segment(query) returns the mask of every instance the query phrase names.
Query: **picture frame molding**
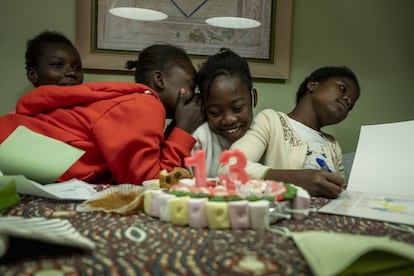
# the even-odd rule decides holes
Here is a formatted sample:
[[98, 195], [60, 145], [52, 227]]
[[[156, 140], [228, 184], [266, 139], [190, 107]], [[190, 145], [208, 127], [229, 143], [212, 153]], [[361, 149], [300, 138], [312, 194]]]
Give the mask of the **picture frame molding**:
[[[137, 59], [138, 52], [134, 53], [116, 53], [116, 51], [107, 52], [100, 50], [93, 49], [96, 36], [93, 32], [94, 30], [93, 25], [95, 13], [93, 5], [93, 0], [76, 0], [76, 10], [75, 43], [82, 59], [83, 67], [85, 71], [120, 73], [127, 70], [125, 67], [126, 60]], [[292, 18], [293, 0], [274, 0], [276, 3], [276, 15], [271, 19], [275, 19], [274, 26], [274, 34], [272, 35], [273, 45], [273, 51], [272, 62], [258, 62], [247, 59], [249, 64], [253, 79], [272, 80], [285, 80], [289, 78], [290, 68], [290, 56], [291, 40]], [[206, 58], [190, 55], [195, 66], [201, 64]]]

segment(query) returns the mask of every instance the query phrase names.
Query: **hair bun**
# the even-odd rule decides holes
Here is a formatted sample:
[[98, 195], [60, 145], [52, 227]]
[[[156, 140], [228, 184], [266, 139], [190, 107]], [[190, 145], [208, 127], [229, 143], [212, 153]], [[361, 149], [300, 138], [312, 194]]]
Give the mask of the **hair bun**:
[[138, 60], [128, 60], [126, 63], [125, 68], [129, 69], [129, 70], [133, 69], [137, 67]]

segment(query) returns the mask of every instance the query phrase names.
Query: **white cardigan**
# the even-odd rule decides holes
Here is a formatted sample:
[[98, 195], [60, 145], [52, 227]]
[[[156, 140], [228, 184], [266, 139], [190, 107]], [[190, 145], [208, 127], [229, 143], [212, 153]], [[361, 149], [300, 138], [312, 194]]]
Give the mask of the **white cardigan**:
[[[250, 177], [255, 178], [263, 179], [269, 169], [302, 169], [306, 155], [308, 146], [306, 141], [302, 140], [290, 124], [287, 114], [270, 109], [266, 109], [258, 113], [249, 131], [241, 138], [231, 145], [231, 149], [238, 149], [244, 152], [248, 160], [246, 170]], [[334, 163], [335, 171], [344, 177], [344, 169], [342, 161], [342, 151], [340, 145], [333, 136], [325, 133], [321, 133], [322, 137], [326, 140]], [[228, 171], [228, 166], [219, 167], [219, 174], [226, 174]]]

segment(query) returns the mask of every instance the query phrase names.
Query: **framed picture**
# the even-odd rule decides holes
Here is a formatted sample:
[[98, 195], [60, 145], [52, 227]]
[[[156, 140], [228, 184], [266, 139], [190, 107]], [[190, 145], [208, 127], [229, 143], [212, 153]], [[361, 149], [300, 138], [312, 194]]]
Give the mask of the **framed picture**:
[[[230, 1], [216, 0], [162, 0], [142, 1], [142, 8], [155, 9], [167, 14], [168, 18], [161, 21], [140, 21], [127, 19], [115, 16], [109, 13], [109, 9], [117, 4], [135, 7], [135, 0], [76, 0], [76, 31], [75, 44], [81, 55], [84, 68], [91, 70], [126, 71], [125, 67], [126, 61], [137, 59], [139, 51], [154, 43], [169, 43], [183, 48], [191, 57], [196, 67], [208, 57], [218, 52], [221, 47], [228, 47], [248, 60], [253, 78], [258, 79], [289, 79], [290, 54], [291, 26], [293, 0], [234, 0]], [[207, 17], [224, 16], [223, 11], [229, 16], [245, 16], [262, 22], [259, 27], [248, 29], [232, 29], [211, 26], [204, 22]]]

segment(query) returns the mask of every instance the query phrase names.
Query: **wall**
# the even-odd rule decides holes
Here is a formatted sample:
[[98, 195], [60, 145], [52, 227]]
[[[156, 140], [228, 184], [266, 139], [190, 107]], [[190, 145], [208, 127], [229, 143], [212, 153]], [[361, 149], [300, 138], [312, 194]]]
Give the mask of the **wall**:
[[[414, 95], [412, 87], [412, 80], [414, 76], [414, 18], [412, 14], [414, 7], [414, 1], [410, 0], [311, 0], [296, 0], [294, 4], [291, 61], [291, 77], [285, 82], [270, 82], [256, 81], [255, 86], [259, 92], [259, 102], [256, 112], [266, 108], [272, 108], [287, 112], [293, 108], [295, 92], [299, 84], [312, 70], [325, 65], [346, 65], [353, 69], [359, 78], [362, 89], [361, 96], [354, 109], [343, 123], [323, 129], [336, 136], [342, 145], [344, 152], [355, 151], [361, 125], [410, 120], [414, 119]], [[24, 66], [25, 43], [29, 38], [46, 29], [61, 31], [73, 40], [75, 36], [75, 0], [47, 0], [37, 1], [15, 0], [1, 0], [2, 6], [0, 12], [0, 51], [1, 55], [0, 72], [1, 77], [0, 88], [0, 115], [12, 111], [18, 98], [32, 88], [25, 75]], [[128, 75], [100, 74], [86, 74], [85, 81], [132, 81], [133, 77]]]

